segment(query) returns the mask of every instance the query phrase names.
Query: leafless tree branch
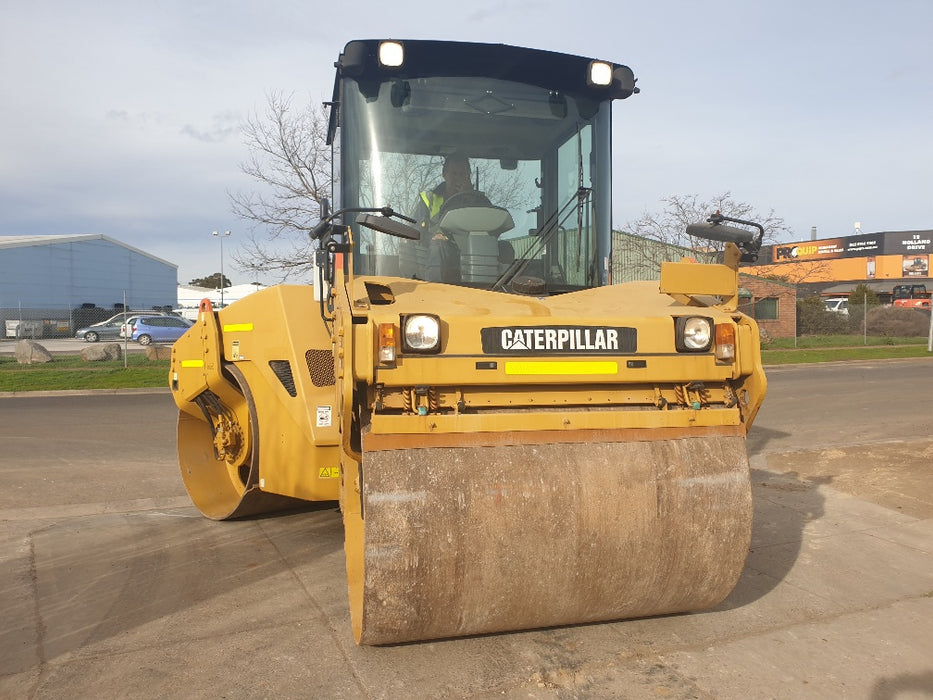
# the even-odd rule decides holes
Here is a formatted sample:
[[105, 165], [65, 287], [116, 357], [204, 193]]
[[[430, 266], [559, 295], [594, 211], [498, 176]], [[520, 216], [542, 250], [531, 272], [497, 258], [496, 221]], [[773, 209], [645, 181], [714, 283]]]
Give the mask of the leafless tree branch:
[[246, 242], [233, 256], [238, 267], [243, 270], [279, 273], [283, 279], [306, 271], [311, 262], [312, 248], [307, 235], [319, 219], [320, 201], [330, 193], [333, 154], [326, 142], [327, 116], [324, 106], [311, 103], [304, 107], [294, 107], [291, 96], [270, 93], [267, 98], [265, 114], [252, 114], [243, 127], [244, 141], [250, 155], [240, 166], [242, 172], [252, 179], [257, 186], [257, 191], [228, 193], [234, 215], [253, 223]]
[[[717, 210], [726, 216], [757, 222], [764, 227], [764, 242], [773, 242], [781, 233], [789, 232], [783, 218], [776, 216], [773, 209], [765, 214], [760, 213], [750, 204], [736, 201], [730, 192], [726, 192], [703, 202], [698, 195], [673, 195], [662, 199], [663, 209], [659, 212], [646, 212], [639, 218], [626, 224], [625, 231], [636, 236], [656, 241], [667, 246], [678, 247], [701, 254], [717, 253], [723, 244], [689, 236], [686, 231], [687, 225], [704, 221]], [[637, 256], [630, 263], [657, 272], [660, 268], [660, 261], [656, 246], [632, 246], [642, 251], [640, 260]]]

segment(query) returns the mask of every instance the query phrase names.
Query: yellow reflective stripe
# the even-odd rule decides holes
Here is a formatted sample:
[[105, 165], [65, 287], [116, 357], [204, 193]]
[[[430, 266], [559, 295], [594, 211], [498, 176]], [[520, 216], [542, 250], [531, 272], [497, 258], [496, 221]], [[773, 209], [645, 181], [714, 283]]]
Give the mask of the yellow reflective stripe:
[[238, 324], [226, 324], [222, 327], [224, 332], [245, 332], [254, 330], [254, 325], [251, 323], [240, 323]]
[[195, 360], [181, 360], [181, 368], [202, 368], [204, 365], [204, 361], [200, 359]]
[[505, 374], [510, 375], [583, 375], [618, 374], [618, 363], [614, 361], [506, 361], [505, 366]]

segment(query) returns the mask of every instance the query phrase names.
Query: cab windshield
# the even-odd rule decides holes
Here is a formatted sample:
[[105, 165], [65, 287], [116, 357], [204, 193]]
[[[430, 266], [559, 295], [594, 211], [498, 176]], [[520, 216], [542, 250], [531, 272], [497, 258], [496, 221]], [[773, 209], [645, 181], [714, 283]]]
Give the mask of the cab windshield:
[[[609, 104], [518, 82], [474, 77], [428, 77], [361, 86], [349, 77], [341, 85], [341, 201], [343, 207], [389, 207], [416, 220], [422, 241], [407, 241], [355, 226], [355, 273], [440, 281], [485, 289], [502, 289], [514, 278], [532, 279], [534, 292], [552, 294], [605, 284], [609, 221]], [[442, 278], [438, 278], [433, 245], [446, 249]]]

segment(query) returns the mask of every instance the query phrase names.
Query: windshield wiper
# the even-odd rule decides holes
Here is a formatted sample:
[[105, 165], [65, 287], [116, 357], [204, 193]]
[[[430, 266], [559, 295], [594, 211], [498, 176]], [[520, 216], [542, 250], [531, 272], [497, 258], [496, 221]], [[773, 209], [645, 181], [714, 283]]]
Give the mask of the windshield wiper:
[[547, 246], [556, 233], [573, 213], [571, 207], [575, 204], [581, 208], [593, 189], [581, 186], [567, 201], [563, 206], [553, 212], [535, 233], [535, 242], [519, 257], [514, 260], [491, 287], [491, 291], [505, 290], [505, 285], [518, 276], [527, 268], [531, 261], [539, 255]]

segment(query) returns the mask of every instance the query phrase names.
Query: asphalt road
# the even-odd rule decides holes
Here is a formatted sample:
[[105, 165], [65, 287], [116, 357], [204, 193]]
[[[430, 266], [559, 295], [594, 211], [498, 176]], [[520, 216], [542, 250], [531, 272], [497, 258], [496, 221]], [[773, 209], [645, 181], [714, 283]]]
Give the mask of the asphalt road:
[[430, 697], [933, 698], [933, 479], [933, 418], [928, 404], [933, 384], [933, 360], [925, 360], [775, 368], [769, 372], [769, 395], [749, 438], [755, 497], [755, 529], [746, 569], [734, 593], [716, 610], [695, 614], [376, 648], [356, 647], [349, 626], [340, 516], [332, 504], [289, 515], [225, 523], [206, 521], [190, 506], [175, 465], [174, 406], [168, 393], [53, 397], [0, 398], [0, 578], [0, 698], [145, 697], [269, 697], [388, 698]]

